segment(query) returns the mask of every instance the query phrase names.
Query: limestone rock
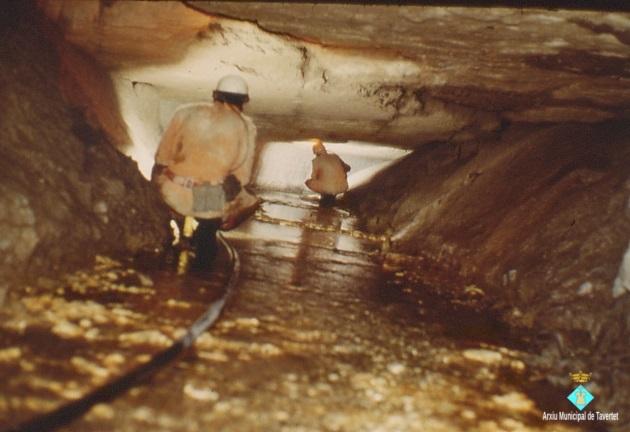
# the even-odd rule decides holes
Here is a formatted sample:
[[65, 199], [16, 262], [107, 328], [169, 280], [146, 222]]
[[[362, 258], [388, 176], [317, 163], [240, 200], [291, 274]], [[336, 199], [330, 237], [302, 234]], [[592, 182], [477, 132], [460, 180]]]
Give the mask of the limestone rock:
[[46, 32], [51, 29], [41, 24], [41, 18], [25, 4], [13, 2], [3, 10], [0, 80], [3, 91], [2, 114], [0, 120], [0, 278], [10, 284], [32, 273], [55, 272], [88, 263], [97, 252], [108, 253], [137, 252], [160, 247], [167, 239], [168, 213], [150, 184], [140, 175], [134, 162], [114, 149], [109, 134], [98, 128], [98, 122], [90, 123], [81, 108], [74, 108], [65, 102], [60, 90], [59, 57]]

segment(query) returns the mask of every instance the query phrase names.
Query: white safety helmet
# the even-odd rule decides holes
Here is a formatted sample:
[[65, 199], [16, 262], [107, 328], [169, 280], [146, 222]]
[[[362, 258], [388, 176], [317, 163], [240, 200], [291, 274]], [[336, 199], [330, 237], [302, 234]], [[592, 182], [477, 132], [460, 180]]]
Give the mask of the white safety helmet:
[[244, 79], [236, 75], [227, 75], [220, 79], [213, 94], [213, 99], [234, 105], [242, 109], [244, 103], [249, 102], [248, 87]]
[[235, 75], [228, 75], [221, 78], [217, 84], [216, 91], [227, 93], [242, 95], [248, 96], [248, 87], [244, 79], [239, 76]]

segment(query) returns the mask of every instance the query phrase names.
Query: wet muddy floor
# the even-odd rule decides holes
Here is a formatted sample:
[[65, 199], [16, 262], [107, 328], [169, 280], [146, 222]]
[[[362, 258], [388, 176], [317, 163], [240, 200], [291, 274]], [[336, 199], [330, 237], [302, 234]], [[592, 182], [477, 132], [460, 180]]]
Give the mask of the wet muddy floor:
[[[315, 199], [270, 193], [255, 217], [225, 235], [240, 255], [241, 275], [235, 291], [217, 324], [199, 338], [194, 348], [138, 386], [110, 402], [97, 404], [85, 415], [59, 429], [65, 431], [485, 431], [574, 431], [573, 424], [542, 422], [542, 411], [531, 391], [531, 380], [539, 371], [527, 369], [522, 343], [480, 307], [468, 307], [484, 294], [473, 285], [467, 289], [472, 299], [467, 307], [458, 307], [461, 301], [438, 300], [407, 278], [404, 261], [383, 260], [380, 253], [384, 239], [359, 232], [351, 215], [340, 208], [319, 208]], [[83, 395], [171, 344], [220, 295], [230, 261], [220, 254], [210, 272], [183, 272], [186, 263], [176, 256], [158, 266], [150, 262], [126, 263], [100, 257], [93, 271], [76, 273], [57, 286], [46, 280], [12, 297], [0, 316], [0, 431]]]

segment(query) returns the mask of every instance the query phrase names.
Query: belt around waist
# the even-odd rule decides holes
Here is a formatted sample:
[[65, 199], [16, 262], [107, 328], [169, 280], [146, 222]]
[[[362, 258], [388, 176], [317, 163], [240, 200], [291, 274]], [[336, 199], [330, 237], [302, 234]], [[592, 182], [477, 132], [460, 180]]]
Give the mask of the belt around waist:
[[166, 168], [164, 171], [165, 176], [174, 183], [179, 185], [183, 187], [191, 189], [196, 186], [199, 186], [205, 183], [210, 183], [208, 182], [203, 182], [198, 180], [193, 177], [184, 176], [180, 176], [173, 173], [170, 169]]

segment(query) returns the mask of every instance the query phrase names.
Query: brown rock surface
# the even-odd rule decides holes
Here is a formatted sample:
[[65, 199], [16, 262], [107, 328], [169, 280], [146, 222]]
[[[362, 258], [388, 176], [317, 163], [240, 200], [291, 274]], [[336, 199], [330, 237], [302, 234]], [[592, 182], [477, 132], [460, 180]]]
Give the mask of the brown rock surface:
[[72, 107], [65, 103], [60, 90], [59, 61], [54, 48], [47, 39], [45, 26], [38, 25], [41, 18], [23, 5], [13, 2], [3, 10], [0, 80], [3, 93], [2, 112], [0, 116], [0, 230], [2, 237], [0, 244], [0, 277], [4, 289], [19, 280], [45, 273], [53, 273], [89, 262], [96, 252], [106, 253], [137, 252], [158, 247], [167, 239], [168, 233], [165, 229], [168, 214], [155, 191], [139, 174], [135, 163], [115, 150], [107, 134], [98, 129], [97, 121], [90, 123], [86, 120], [82, 107]]
[[[621, 380], [620, 372], [608, 365], [619, 365], [627, 350], [630, 322], [627, 318], [630, 304], [627, 296], [614, 300], [611, 289], [630, 236], [630, 179], [628, 169], [630, 162], [630, 124], [623, 122], [592, 126], [571, 124], [533, 129], [508, 129], [493, 141], [485, 142], [479, 147], [437, 143], [411, 155], [378, 176], [370, 185], [352, 192], [346, 199], [364, 216], [367, 226], [376, 231], [392, 233], [392, 250], [421, 256], [452, 269], [493, 297], [495, 306], [503, 311], [506, 320], [531, 332], [531, 338], [544, 354], [541, 358], [563, 372], [578, 368], [595, 372], [600, 381]], [[602, 391], [609, 408], [622, 406], [626, 394], [617, 387]]]
[[[226, 73], [241, 73], [250, 84], [252, 100], [248, 108], [256, 118], [261, 136], [267, 139], [293, 139], [317, 136], [331, 140], [355, 139], [387, 143], [413, 148], [436, 139], [465, 140], [498, 129], [503, 121], [534, 122], [593, 122], [627, 116], [630, 105], [629, 50], [630, 14], [620, 12], [477, 7], [393, 6], [378, 4], [286, 4], [274, 2], [79, 2], [51, 0], [39, 2], [50, 18], [62, 25], [66, 39], [86, 50], [111, 69], [122, 83], [143, 83], [151, 86], [165, 105], [207, 98], [219, 77]], [[137, 105], [142, 105], [142, 95], [135, 95]], [[137, 126], [149, 130], [159, 125]], [[167, 118], [172, 108], [163, 107]], [[155, 118], [142, 123], [157, 123]]]

